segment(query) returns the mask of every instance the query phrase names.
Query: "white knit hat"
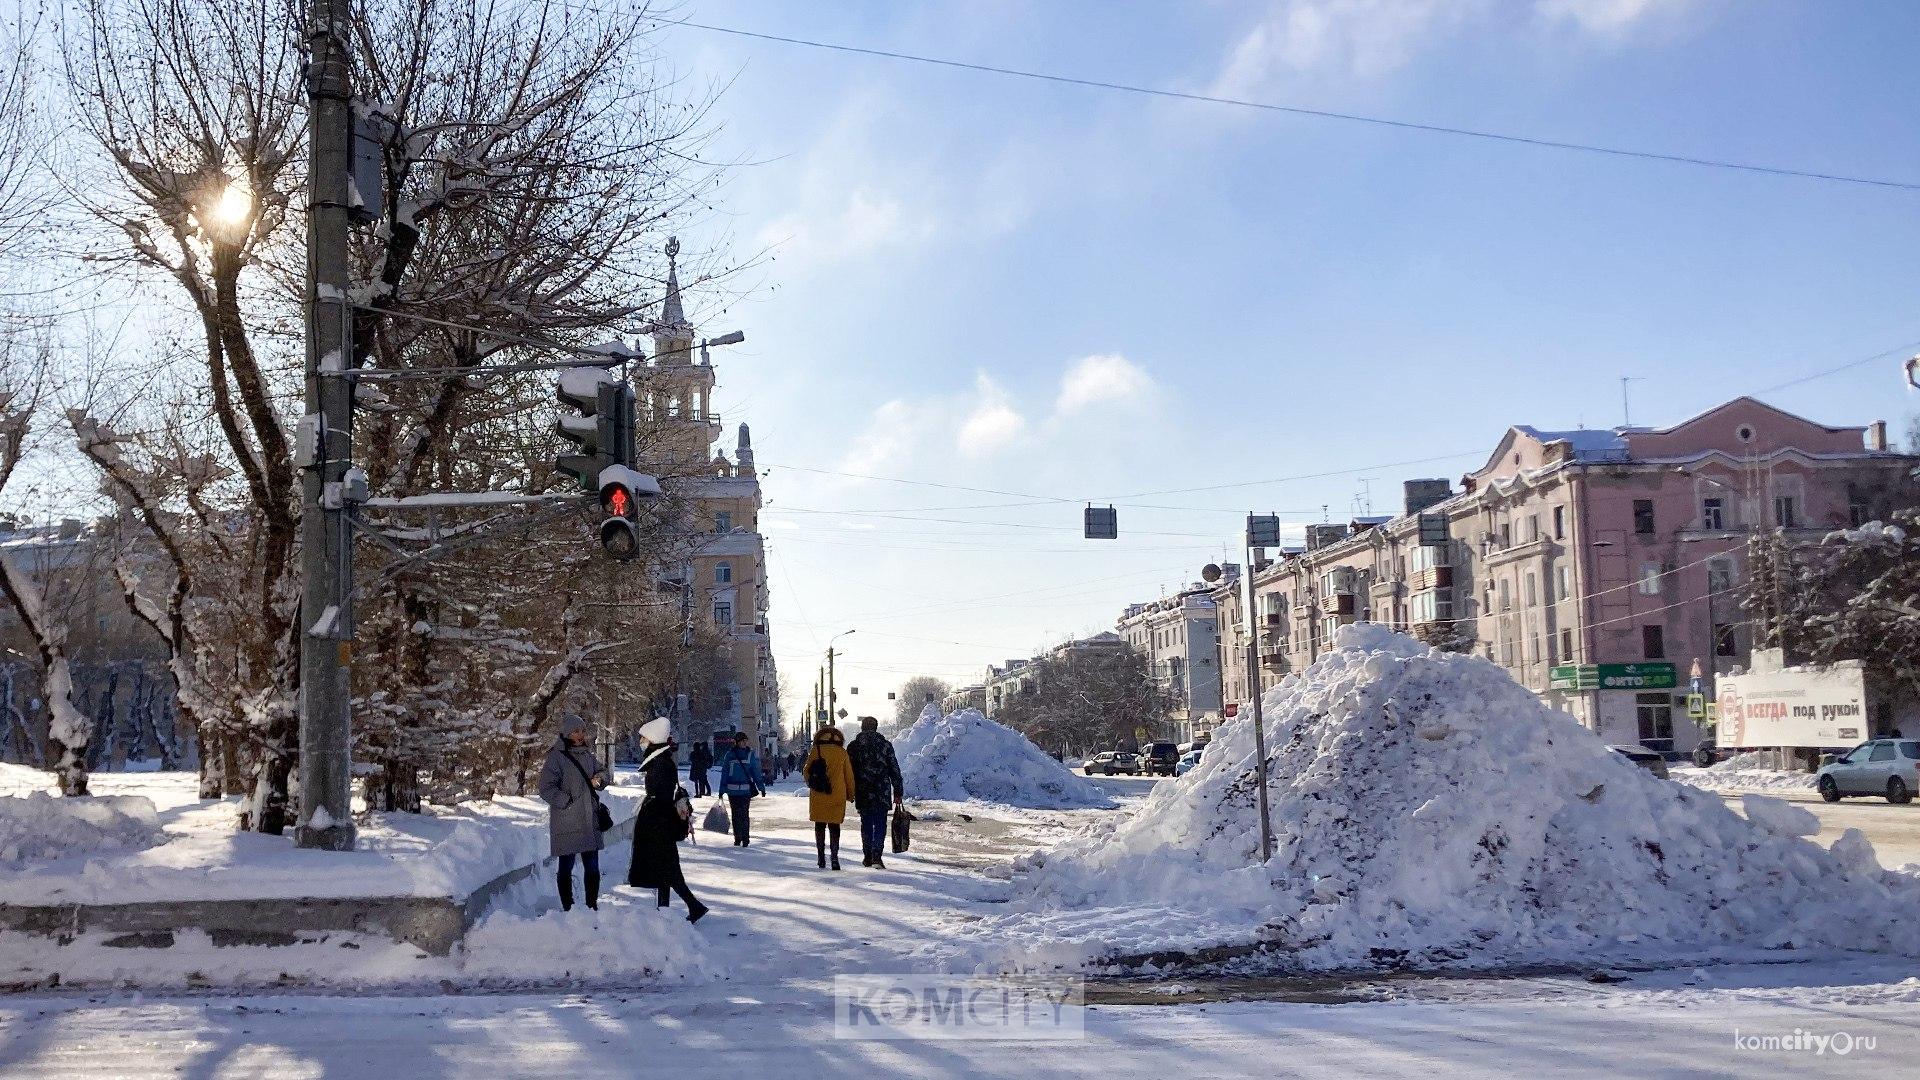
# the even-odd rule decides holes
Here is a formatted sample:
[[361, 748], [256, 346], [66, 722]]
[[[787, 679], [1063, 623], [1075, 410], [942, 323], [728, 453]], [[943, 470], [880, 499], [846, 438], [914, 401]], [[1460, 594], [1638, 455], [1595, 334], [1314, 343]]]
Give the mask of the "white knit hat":
[[652, 745], [663, 745], [671, 739], [671, 724], [669, 718], [659, 717], [642, 725], [639, 730], [640, 737]]

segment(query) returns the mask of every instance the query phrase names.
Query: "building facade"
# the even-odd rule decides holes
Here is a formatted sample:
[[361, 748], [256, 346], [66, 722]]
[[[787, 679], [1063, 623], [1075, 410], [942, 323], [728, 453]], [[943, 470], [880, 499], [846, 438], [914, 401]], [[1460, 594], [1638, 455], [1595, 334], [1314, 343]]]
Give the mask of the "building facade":
[[[1696, 744], [1702, 728], [1686, 716], [1685, 695], [1696, 664], [1709, 697], [1715, 672], [1750, 663], [1757, 614], [1740, 606], [1754, 532], [1777, 530], [1790, 543], [1815, 543], [1829, 531], [1867, 521], [1912, 498], [1912, 457], [1888, 451], [1884, 426], [1821, 425], [1742, 397], [1670, 428], [1552, 431], [1517, 425], [1507, 431], [1485, 464], [1450, 491], [1444, 481], [1410, 481], [1402, 515], [1309, 528], [1305, 546], [1282, 551], [1253, 572], [1259, 685], [1266, 689], [1315, 660], [1341, 625], [1362, 620], [1384, 623], [1434, 644], [1481, 655], [1609, 741], [1685, 751]], [[1227, 701], [1242, 705], [1251, 698], [1237, 589], [1215, 589], [1222, 620], [1222, 666]]]
[[643, 457], [662, 466], [663, 484], [687, 509], [690, 540], [668, 577], [684, 591], [688, 619], [710, 625], [725, 637], [732, 667], [731, 706], [710, 727], [745, 731], [769, 754], [780, 737], [777, 679], [767, 620], [769, 600], [764, 539], [758, 528], [762, 497], [748, 426], [737, 425], [733, 458], [714, 448], [726, 429], [711, 401], [716, 377], [709, 350], [686, 317], [677, 276], [677, 241], [670, 240], [667, 291], [662, 316], [652, 332], [655, 352], [640, 389], [643, 427], [657, 442], [640, 450]]
[[1210, 736], [1220, 718], [1222, 702], [1218, 609], [1208, 587], [1199, 584], [1151, 603], [1131, 605], [1125, 610], [1115, 629], [1127, 646], [1145, 657], [1157, 682], [1173, 698], [1173, 706], [1155, 735], [1185, 742]]

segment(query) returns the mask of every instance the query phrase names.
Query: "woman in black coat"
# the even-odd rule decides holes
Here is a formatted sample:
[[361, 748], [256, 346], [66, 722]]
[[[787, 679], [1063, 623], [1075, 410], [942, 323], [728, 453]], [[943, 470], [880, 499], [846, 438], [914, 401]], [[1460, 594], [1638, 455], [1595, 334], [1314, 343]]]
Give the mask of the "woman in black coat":
[[676, 797], [681, 788], [667, 719], [658, 718], [641, 727], [640, 734], [647, 747], [642, 764], [645, 795], [635, 819], [628, 879], [630, 887], [657, 889], [659, 907], [668, 907], [670, 894], [677, 893], [687, 907], [689, 922], [696, 922], [709, 911], [689, 890], [679, 861], [678, 844], [688, 833], [689, 819], [681, 816]]

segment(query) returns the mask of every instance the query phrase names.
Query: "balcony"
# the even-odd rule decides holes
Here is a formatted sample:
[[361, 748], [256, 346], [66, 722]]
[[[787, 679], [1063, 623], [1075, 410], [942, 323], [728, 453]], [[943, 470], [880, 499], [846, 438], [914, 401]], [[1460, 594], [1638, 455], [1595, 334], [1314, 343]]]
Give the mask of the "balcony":
[[1354, 593], [1336, 593], [1321, 598], [1320, 609], [1323, 615], [1350, 618], [1355, 614], [1356, 607]]
[[1410, 588], [1415, 591], [1451, 588], [1453, 583], [1453, 567], [1432, 567], [1418, 571], [1411, 575]]

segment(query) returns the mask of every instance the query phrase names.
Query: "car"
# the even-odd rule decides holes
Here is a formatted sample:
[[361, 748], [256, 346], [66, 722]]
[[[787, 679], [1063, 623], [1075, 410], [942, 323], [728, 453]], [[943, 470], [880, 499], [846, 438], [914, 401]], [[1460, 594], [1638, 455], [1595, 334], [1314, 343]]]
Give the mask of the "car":
[[1173, 742], [1153, 742], [1142, 745], [1140, 757], [1142, 771], [1148, 775], [1158, 774], [1173, 777], [1181, 754]]
[[1669, 774], [1666, 760], [1662, 753], [1639, 746], [1611, 745], [1609, 749], [1652, 773], [1659, 778], [1667, 779]]
[[1179, 759], [1175, 766], [1174, 776], [1183, 776], [1198, 764], [1201, 754], [1201, 750], [1190, 750]]
[[1836, 802], [1848, 795], [1881, 795], [1894, 804], [1908, 804], [1920, 788], [1920, 740], [1904, 739], [1878, 739], [1863, 743], [1822, 766], [1816, 774], [1816, 787], [1825, 802]]
[[1139, 770], [1139, 759], [1136, 754], [1125, 751], [1104, 751], [1083, 763], [1083, 772], [1089, 776], [1099, 774], [1111, 776], [1119, 772], [1134, 776]]

